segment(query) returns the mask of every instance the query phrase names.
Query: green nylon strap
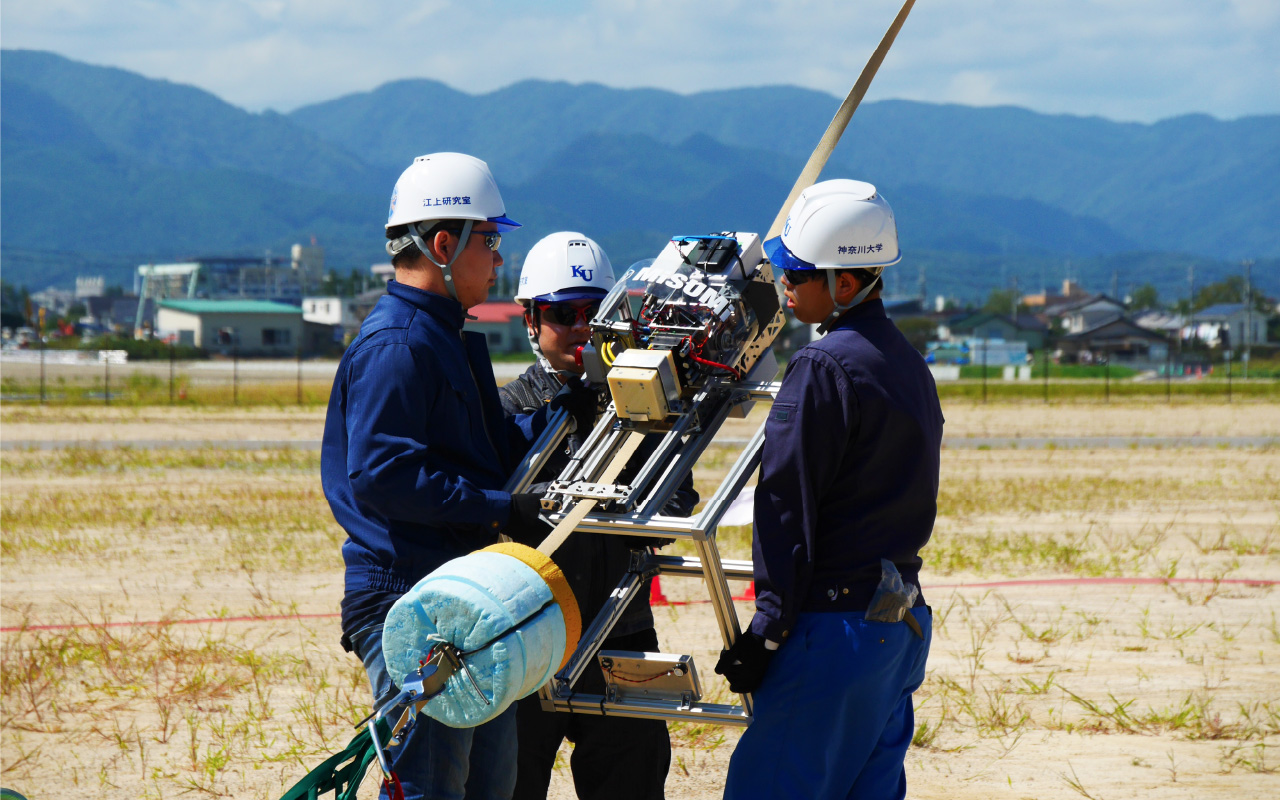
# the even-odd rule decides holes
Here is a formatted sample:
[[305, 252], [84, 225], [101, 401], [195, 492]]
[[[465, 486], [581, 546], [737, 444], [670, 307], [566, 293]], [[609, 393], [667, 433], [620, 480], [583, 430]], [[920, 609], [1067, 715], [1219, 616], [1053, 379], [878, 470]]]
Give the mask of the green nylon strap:
[[[364, 727], [348, 744], [345, 749], [327, 759], [311, 771], [285, 794], [280, 800], [318, 800], [324, 793], [333, 792], [336, 800], [356, 800], [357, 792], [371, 762], [376, 759], [376, 753], [368, 727]], [[389, 736], [389, 730], [384, 720], [379, 720], [377, 724], [380, 737]]]

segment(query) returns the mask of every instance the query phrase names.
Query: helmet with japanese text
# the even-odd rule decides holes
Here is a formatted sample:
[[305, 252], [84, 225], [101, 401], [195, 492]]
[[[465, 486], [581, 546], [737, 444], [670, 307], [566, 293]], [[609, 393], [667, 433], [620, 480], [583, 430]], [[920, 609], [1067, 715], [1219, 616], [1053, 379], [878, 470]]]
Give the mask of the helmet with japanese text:
[[503, 200], [488, 166], [484, 161], [466, 154], [446, 152], [418, 156], [397, 180], [391, 199], [386, 228], [420, 222], [452, 219], [496, 222], [500, 231], [511, 230], [521, 226], [506, 216]]
[[[893, 211], [872, 184], [855, 180], [837, 179], [816, 183], [803, 191], [790, 210], [782, 234], [765, 242], [764, 249], [772, 264], [784, 270], [804, 271], [825, 269], [828, 289], [834, 303], [833, 309], [817, 330], [823, 334], [847, 311], [865, 301], [881, 282], [880, 276], [885, 267], [898, 263], [901, 257]], [[836, 270], [861, 270], [873, 276], [863, 280], [862, 288], [845, 304], [838, 300]]]
[[445, 263], [438, 261], [424, 240], [434, 226], [443, 221], [456, 220], [462, 223], [457, 233], [461, 242], [467, 242], [476, 222], [495, 222], [499, 232], [511, 230], [521, 225], [506, 216], [504, 203], [488, 166], [484, 161], [465, 154], [444, 152], [420, 156], [401, 174], [393, 190], [386, 226], [388, 240], [385, 246], [394, 263], [396, 257], [413, 246], [426, 258], [441, 269], [449, 296], [457, 300], [451, 269], [464, 248], [458, 247]]
[[804, 190], [791, 208], [781, 236], [769, 240], [763, 245], [771, 262], [780, 269], [795, 270], [836, 269], [866, 269], [878, 275], [885, 267], [898, 263], [900, 256], [896, 226], [892, 209], [872, 184], [856, 180], [836, 179], [817, 183]]
[[593, 298], [602, 299], [614, 285], [615, 279], [609, 258], [597, 243], [581, 233], [565, 231], [550, 234], [536, 243], [525, 256], [515, 297], [515, 302], [526, 303], [532, 301], [557, 302]]

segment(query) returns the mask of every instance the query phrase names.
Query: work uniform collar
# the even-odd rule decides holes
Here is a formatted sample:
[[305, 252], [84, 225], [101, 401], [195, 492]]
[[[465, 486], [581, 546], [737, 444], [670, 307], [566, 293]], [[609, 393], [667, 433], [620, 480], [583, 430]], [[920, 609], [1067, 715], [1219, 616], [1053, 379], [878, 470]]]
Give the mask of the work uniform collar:
[[831, 331], [851, 326], [858, 321], [877, 319], [887, 319], [887, 314], [881, 299], [866, 300], [851, 308], [839, 317], [830, 328]]
[[391, 279], [387, 284], [388, 293], [431, 315], [453, 328], [462, 329], [466, 318], [465, 310], [458, 301], [448, 297], [423, 290]]

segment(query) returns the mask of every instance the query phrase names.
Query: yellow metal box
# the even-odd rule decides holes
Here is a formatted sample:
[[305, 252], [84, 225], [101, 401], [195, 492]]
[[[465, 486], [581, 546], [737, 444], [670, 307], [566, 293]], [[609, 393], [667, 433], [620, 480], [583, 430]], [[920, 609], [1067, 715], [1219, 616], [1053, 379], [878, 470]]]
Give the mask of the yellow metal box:
[[679, 386], [676, 378], [674, 357], [670, 351], [632, 348], [621, 353], [614, 362], [607, 376], [607, 382], [619, 417], [641, 421], [657, 421], [665, 419], [671, 412], [671, 405], [679, 396]]

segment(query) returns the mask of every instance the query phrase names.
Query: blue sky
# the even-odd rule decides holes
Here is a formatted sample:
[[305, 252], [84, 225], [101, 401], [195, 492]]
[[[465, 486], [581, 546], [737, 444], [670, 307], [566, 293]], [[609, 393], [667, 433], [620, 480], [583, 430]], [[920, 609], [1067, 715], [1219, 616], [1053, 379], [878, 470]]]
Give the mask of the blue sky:
[[[283, 111], [404, 78], [429, 77], [471, 93], [487, 92], [527, 78], [603, 83], [614, 87], [657, 87], [681, 92], [777, 84], [799, 85], [843, 96], [901, 4], [896, 0], [567, 0], [556, 2], [408, 0], [7, 0], [0, 8], [0, 44], [7, 48], [47, 49], [75, 59], [199, 86], [242, 108]], [[1227, 119], [1280, 111], [1280, 2], [1270, 0], [919, 0], [867, 99], [901, 98], [972, 105], [1013, 104], [1041, 111], [1147, 122], [1196, 111]]]

